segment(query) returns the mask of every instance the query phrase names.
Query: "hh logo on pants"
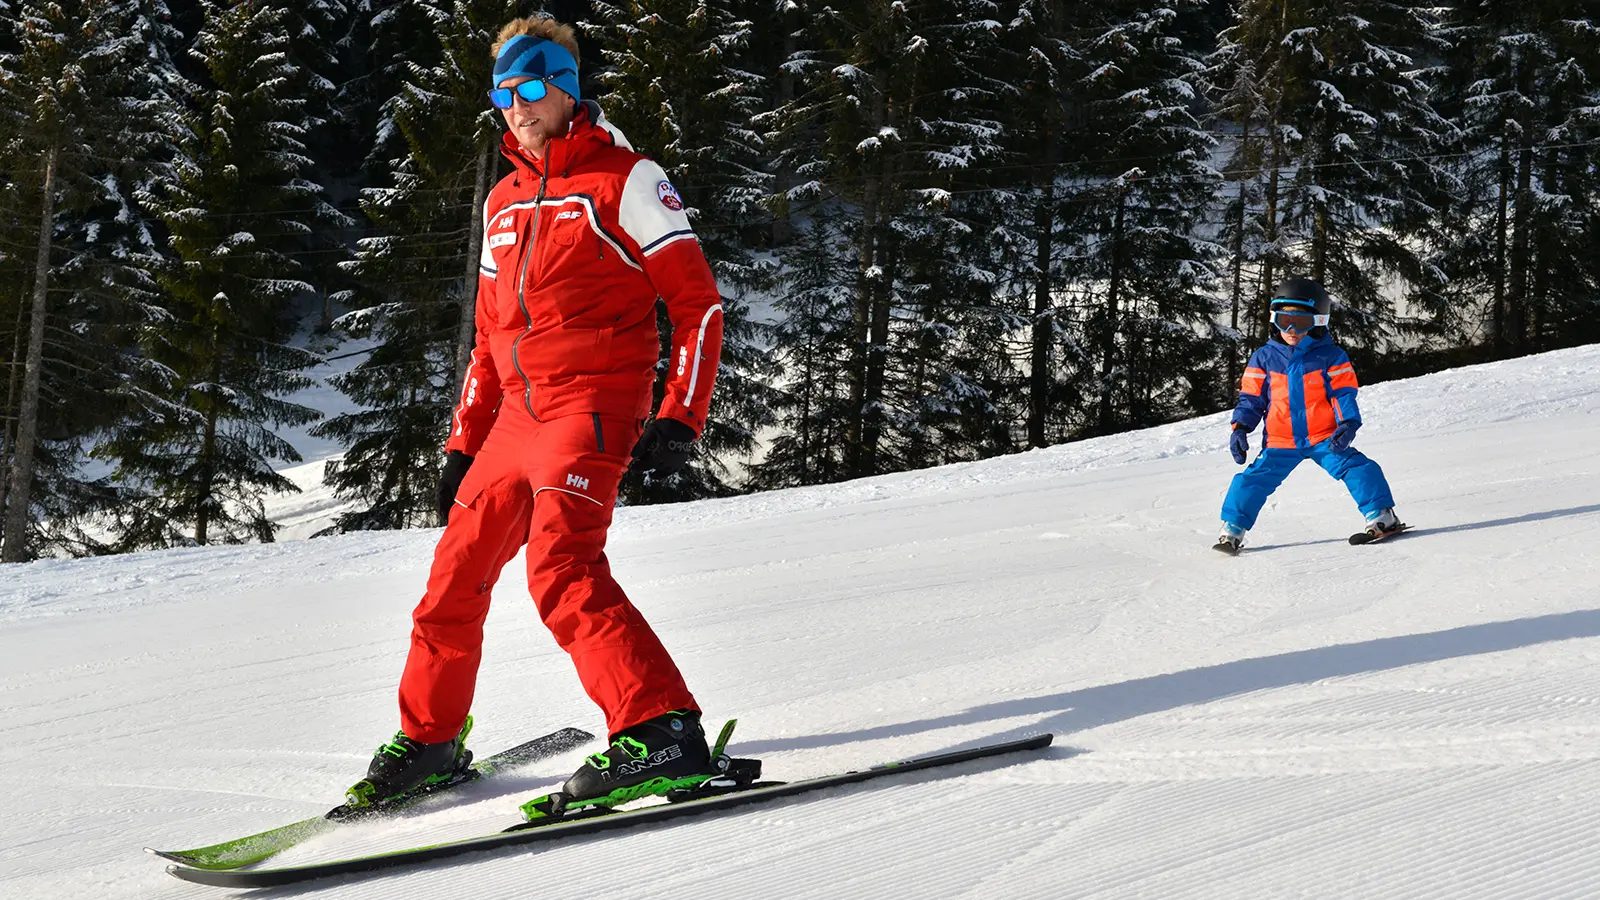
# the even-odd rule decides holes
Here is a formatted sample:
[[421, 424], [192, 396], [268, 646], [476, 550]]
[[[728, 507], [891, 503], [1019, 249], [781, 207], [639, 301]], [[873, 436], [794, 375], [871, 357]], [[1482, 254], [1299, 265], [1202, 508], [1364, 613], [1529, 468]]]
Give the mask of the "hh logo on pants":
[[580, 490], [587, 490], [589, 487], [589, 479], [581, 477], [577, 475], [568, 473], [565, 484], [569, 487], [574, 487]]

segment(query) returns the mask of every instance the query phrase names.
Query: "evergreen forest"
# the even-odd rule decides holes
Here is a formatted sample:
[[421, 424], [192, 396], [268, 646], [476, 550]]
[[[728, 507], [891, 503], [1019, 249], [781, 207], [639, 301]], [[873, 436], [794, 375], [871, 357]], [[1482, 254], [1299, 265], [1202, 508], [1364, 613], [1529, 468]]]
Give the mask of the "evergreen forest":
[[[508, 19], [543, 12], [579, 28], [583, 92], [679, 189], [723, 293], [727, 328], [713, 416], [691, 467], [668, 481], [626, 481], [624, 503], [668, 502], [816, 484], [1004, 455], [1214, 412], [1233, 405], [1244, 360], [1265, 339], [1274, 284], [1290, 275], [1321, 279], [1335, 300], [1333, 331], [1367, 383], [1600, 340], [1600, 0], [592, 0], [0, 0], [0, 561], [274, 539], [264, 498], [296, 488], [279, 470], [302, 457], [283, 430], [303, 429], [345, 447], [323, 476], [351, 506], [331, 531], [434, 526], [443, 443], [467, 358], [485, 191], [510, 168], [498, 151], [502, 120], [488, 104], [492, 37]], [[330, 355], [357, 361], [332, 380], [350, 411], [327, 417], [298, 399]]]

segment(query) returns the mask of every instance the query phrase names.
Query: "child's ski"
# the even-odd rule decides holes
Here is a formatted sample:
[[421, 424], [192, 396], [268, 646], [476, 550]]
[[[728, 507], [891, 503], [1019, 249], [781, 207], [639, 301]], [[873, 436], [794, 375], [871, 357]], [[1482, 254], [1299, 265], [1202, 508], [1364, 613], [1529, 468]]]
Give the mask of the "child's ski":
[[1364, 545], [1378, 542], [1398, 535], [1410, 530], [1411, 526], [1402, 523], [1393, 528], [1376, 534], [1369, 531], [1364, 531], [1353, 534], [1349, 537], [1349, 543], [1353, 545]]

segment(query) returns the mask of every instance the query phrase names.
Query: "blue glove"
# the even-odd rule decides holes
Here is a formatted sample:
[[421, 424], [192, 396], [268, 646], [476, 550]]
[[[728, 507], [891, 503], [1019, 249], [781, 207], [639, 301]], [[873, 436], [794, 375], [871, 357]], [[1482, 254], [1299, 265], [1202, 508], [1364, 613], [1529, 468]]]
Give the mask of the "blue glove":
[[1244, 465], [1249, 447], [1248, 432], [1240, 428], [1236, 428], [1231, 432], [1229, 447], [1234, 460], [1238, 464]]
[[1350, 447], [1355, 435], [1361, 424], [1360, 420], [1348, 419], [1338, 425], [1328, 441], [1329, 448], [1336, 453], [1342, 453]]

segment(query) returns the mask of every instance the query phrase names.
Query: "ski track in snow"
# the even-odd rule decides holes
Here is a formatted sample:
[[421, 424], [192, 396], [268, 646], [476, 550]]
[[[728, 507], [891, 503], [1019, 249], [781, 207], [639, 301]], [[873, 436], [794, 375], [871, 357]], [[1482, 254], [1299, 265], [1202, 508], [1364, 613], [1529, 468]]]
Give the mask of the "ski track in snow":
[[[769, 777], [795, 778], [1047, 730], [1058, 735], [1055, 749], [756, 806], [722, 817], [451, 860], [376, 877], [257, 892], [249, 896], [518, 898], [557, 889], [565, 900], [665, 893], [756, 898], [1572, 898], [1600, 895], [1600, 553], [1600, 346], [1465, 369], [1364, 389], [1360, 447], [1385, 466], [1412, 534], [1373, 548], [1346, 545], [1360, 518], [1341, 487], [1307, 464], [1274, 497], [1238, 559], [1208, 550], [1229, 476], [1224, 415], [984, 462], [706, 503], [620, 510], [609, 550], [617, 575], [672, 648], [713, 725], [738, 715], [734, 752], [763, 757]], [[317, 814], [333, 803], [395, 726], [394, 690], [437, 531], [410, 531], [0, 567], [0, 765], [13, 774], [0, 823], [0, 898], [166, 898], [234, 895], [174, 881], [140, 847], [188, 848]], [[506, 568], [488, 626], [472, 746], [485, 754], [565, 724], [604, 731], [565, 659], [536, 620], [519, 558]], [[463, 789], [395, 820], [350, 826], [282, 854], [285, 865], [473, 835], [514, 822], [516, 802], [556, 786], [592, 746]], [[300, 498], [279, 508], [306, 535], [327, 522], [330, 498]]]

